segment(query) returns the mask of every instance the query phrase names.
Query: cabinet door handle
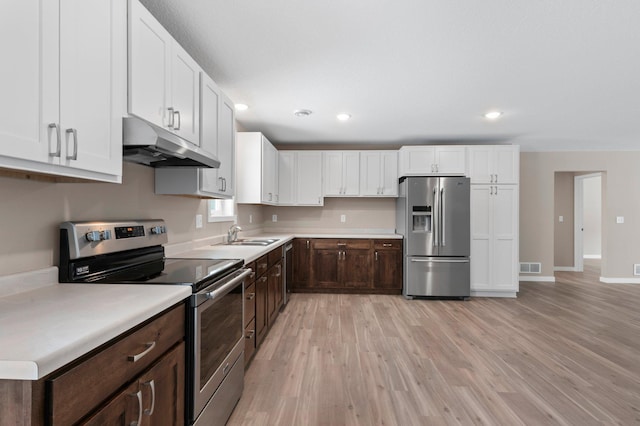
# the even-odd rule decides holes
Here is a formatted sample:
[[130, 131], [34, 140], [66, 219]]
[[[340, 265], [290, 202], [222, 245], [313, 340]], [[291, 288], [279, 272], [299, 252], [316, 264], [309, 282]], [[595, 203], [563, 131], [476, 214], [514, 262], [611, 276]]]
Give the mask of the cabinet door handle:
[[378, 261], [378, 253], [376, 250], [374, 253], [375, 257], [375, 261]]
[[309, 249], [310, 247], [310, 242], [308, 239], [306, 242], [306, 248]]
[[499, 175], [495, 174], [495, 183], [498, 183], [498, 176]]
[[249, 293], [246, 298], [246, 300], [253, 300], [254, 296], [255, 298], [255, 293]]
[[255, 330], [250, 330], [248, 334], [245, 335], [245, 338], [248, 339], [252, 339], [255, 333]]
[[137, 421], [133, 422], [130, 423], [130, 426], [138, 426], [141, 424], [143, 411], [142, 394], [143, 393], [139, 390], [135, 393], [130, 394], [130, 396], [135, 397], [137, 398], [138, 404], [138, 417]]
[[278, 270], [276, 274], [276, 277], [280, 277], [282, 273], [282, 267], [281, 265], [277, 265]]
[[268, 278], [264, 276], [260, 278], [261, 283], [262, 282], [266, 282]]
[[153, 414], [155, 406], [155, 395], [156, 397], [155, 388], [155, 383], [153, 379], [147, 382], [143, 382], [143, 385], [148, 386], [151, 388], [152, 397], [151, 406], [149, 409], [145, 409], [144, 412], [145, 415], [150, 416]]
[[269, 201], [272, 201], [272, 193], [268, 193], [269, 197]]
[[222, 177], [218, 177], [218, 179], [220, 182], [220, 186], [219, 191], [224, 192], [224, 182]]
[[180, 130], [181, 124], [181, 118], [180, 111], [176, 110], [175, 112], [174, 110], [174, 115], [177, 115], [178, 120], [177, 123], [178, 123], [177, 126], [174, 127], [174, 130]]
[[49, 129], [55, 129], [56, 133], [56, 139], [57, 143], [55, 152], [49, 152], [49, 156], [54, 157], [60, 157], [61, 155], [61, 137], [60, 126], [56, 123], [50, 123], [48, 126]]
[[383, 243], [383, 247], [392, 247], [392, 244], [390, 243]]
[[346, 247], [347, 244], [345, 243], [337, 243], [337, 246], [340, 247]]
[[174, 111], [173, 107], [172, 107], [167, 108], [167, 109], [169, 113], [169, 120], [168, 127], [171, 129], [173, 129], [174, 125]]
[[498, 195], [498, 188], [499, 187], [495, 186], [495, 191], [494, 195]]
[[156, 341], [152, 341], [145, 344], [147, 348], [142, 352], [138, 354], [132, 356], [128, 356], [128, 360], [133, 362], [135, 363], [146, 355], [152, 350], [154, 349], [156, 345]]
[[66, 130], [67, 135], [68, 134], [72, 134], [74, 143], [74, 148], [73, 153], [70, 157], [67, 153], [66, 158], [70, 160], [77, 160], [78, 146], [77, 129], [71, 128]]
[[223, 178], [223, 184], [224, 182], [223, 191], [226, 192], [227, 188], [226, 182], [226, 178]]

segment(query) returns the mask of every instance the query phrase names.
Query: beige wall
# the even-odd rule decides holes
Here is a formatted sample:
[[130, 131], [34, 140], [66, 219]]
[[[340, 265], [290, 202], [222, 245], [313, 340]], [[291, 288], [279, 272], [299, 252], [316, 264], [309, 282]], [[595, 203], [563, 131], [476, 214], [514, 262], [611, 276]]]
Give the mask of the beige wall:
[[[194, 239], [224, 234], [229, 226], [230, 222], [208, 223], [206, 201], [192, 198], [154, 195], [154, 174], [152, 168], [124, 162], [123, 184], [89, 183], [52, 183], [5, 177], [0, 177], [0, 261], [0, 275], [4, 275], [43, 268], [58, 264], [59, 224], [66, 220], [129, 219], [163, 218], [167, 222], [169, 243], [185, 242]], [[204, 224], [202, 229], [195, 230], [195, 214], [203, 214]]]
[[[574, 267], [574, 172], [555, 172], [554, 192], [554, 266], [561, 267]], [[560, 216], [563, 216], [563, 222], [558, 221]]]
[[264, 206], [260, 205], [244, 204], [237, 204], [237, 224], [242, 227], [243, 232], [260, 230], [262, 228], [264, 220]]
[[588, 256], [596, 256], [601, 255], [601, 235], [602, 227], [601, 204], [601, 176], [585, 178], [583, 182], [583, 255]]
[[[553, 276], [554, 250], [554, 172], [565, 171], [602, 171], [607, 173], [602, 176], [603, 195], [602, 228], [602, 276], [609, 278], [633, 278], [633, 263], [640, 263], [640, 245], [638, 241], [640, 233], [640, 152], [525, 152], [521, 154], [520, 241], [520, 262], [542, 262], [542, 276]], [[625, 224], [616, 224], [616, 216], [624, 216]]]

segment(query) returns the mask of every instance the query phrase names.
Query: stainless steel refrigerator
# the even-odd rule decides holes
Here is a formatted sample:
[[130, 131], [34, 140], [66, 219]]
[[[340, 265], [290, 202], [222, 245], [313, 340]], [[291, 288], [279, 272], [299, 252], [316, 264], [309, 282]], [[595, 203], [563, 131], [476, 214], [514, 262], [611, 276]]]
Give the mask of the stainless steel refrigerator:
[[396, 216], [396, 232], [404, 236], [404, 270], [403, 294], [406, 298], [423, 297], [467, 298], [470, 294], [470, 179], [463, 177], [403, 177], [400, 182]]

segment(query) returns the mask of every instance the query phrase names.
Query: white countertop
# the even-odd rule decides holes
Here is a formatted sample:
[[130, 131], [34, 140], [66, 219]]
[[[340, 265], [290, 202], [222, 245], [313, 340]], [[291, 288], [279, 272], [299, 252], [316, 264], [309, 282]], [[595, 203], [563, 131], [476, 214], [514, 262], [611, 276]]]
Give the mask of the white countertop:
[[185, 299], [191, 294], [191, 287], [154, 285], [62, 284], [57, 283], [32, 290], [0, 297], [0, 379], [37, 380], [103, 344], [133, 327]]

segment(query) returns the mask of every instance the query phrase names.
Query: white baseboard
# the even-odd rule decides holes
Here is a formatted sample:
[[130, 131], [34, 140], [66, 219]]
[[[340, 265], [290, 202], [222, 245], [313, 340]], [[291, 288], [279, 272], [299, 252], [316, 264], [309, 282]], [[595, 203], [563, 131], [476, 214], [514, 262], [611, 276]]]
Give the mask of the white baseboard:
[[517, 291], [477, 291], [471, 290], [470, 295], [473, 297], [485, 297], [508, 298], [517, 298]]
[[558, 266], [554, 266], [554, 271], [562, 271], [573, 272], [577, 272], [577, 269], [574, 267], [568, 267]]
[[591, 255], [584, 254], [583, 257], [585, 259], [601, 259], [601, 255], [597, 254]]
[[609, 284], [640, 284], [640, 278], [618, 278], [602, 277], [601, 275], [600, 280], [601, 282]]
[[554, 276], [536, 276], [520, 275], [519, 277], [519, 281], [541, 282], [554, 282], [556, 281]]

